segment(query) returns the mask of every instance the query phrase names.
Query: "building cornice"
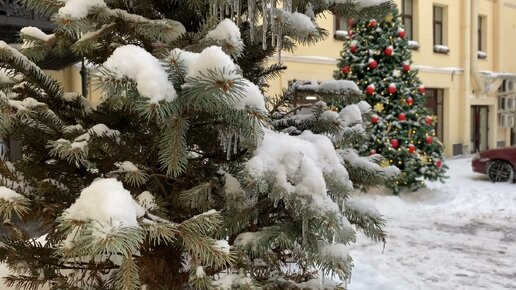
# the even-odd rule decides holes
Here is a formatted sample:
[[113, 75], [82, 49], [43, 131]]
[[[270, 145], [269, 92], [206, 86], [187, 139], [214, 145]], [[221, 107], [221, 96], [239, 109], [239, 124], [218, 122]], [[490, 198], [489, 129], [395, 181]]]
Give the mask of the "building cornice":
[[[307, 56], [285, 55], [281, 55], [281, 62], [292, 62], [299, 63], [316, 64], [333, 65], [337, 65], [338, 61], [332, 58], [320, 56]], [[419, 65], [413, 65], [413, 68], [418, 70], [422, 72], [432, 73], [447, 74], [455, 74], [459, 75], [464, 73], [464, 69], [456, 67], [438, 67]], [[277, 59], [277, 56], [274, 57]]]

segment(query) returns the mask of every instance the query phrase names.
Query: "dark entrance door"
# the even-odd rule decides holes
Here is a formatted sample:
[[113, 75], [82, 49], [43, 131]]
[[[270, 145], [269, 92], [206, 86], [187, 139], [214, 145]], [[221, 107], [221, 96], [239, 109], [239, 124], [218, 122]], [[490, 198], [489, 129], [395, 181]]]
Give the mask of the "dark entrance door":
[[471, 106], [471, 149], [472, 153], [488, 149], [488, 133], [489, 129], [488, 124], [489, 109], [488, 106]]

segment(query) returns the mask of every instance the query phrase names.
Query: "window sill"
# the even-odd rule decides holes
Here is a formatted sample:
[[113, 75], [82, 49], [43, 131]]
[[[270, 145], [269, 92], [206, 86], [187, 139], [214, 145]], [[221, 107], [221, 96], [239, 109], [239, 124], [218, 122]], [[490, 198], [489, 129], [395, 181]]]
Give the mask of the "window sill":
[[334, 34], [334, 38], [335, 40], [344, 41], [348, 36], [348, 32], [344, 30], [336, 30]]
[[413, 40], [409, 40], [408, 43], [408, 45], [409, 49], [413, 50], [418, 51], [420, 47], [420, 45], [417, 41]]
[[448, 54], [450, 50], [449, 49], [447, 46], [441, 45], [434, 45], [433, 49], [434, 53], [447, 54]]

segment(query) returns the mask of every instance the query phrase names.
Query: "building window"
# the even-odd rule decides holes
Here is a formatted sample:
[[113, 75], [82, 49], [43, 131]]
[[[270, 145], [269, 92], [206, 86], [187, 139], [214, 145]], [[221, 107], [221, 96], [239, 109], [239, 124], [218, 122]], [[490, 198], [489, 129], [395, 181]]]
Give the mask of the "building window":
[[341, 17], [334, 16], [334, 27], [335, 29], [334, 38], [340, 40], [344, 40], [348, 34], [348, 29], [349, 31], [350, 27], [348, 27], [348, 19]]
[[414, 9], [413, 4], [413, 0], [403, 0], [402, 3], [402, 19], [406, 34], [407, 39], [412, 40], [414, 39], [414, 35], [413, 32], [414, 28], [413, 19], [414, 21], [413, 13]]
[[443, 36], [443, 17], [444, 19], [443, 7], [435, 6], [433, 8], [433, 26], [434, 36], [433, 34], [434, 41], [434, 45], [444, 45]]
[[487, 49], [487, 38], [486, 34], [487, 28], [487, 23], [486, 16], [479, 15], [478, 18], [478, 33], [477, 31], [478, 38], [478, 42], [477, 46], [478, 52], [478, 58], [483, 59], [487, 58], [487, 53], [486, 55]]
[[443, 142], [444, 134], [443, 130], [444, 120], [444, 115], [443, 111], [444, 103], [444, 89], [426, 89], [426, 95], [427, 101], [426, 106], [429, 111], [429, 113], [437, 118], [437, 122], [434, 128], [437, 137]]

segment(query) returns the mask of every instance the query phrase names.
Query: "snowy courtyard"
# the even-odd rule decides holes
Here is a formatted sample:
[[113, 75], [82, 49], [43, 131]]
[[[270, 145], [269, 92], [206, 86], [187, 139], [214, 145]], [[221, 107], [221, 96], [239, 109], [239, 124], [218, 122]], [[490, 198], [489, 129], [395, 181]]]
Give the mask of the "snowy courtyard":
[[445, 184], [437, 183], [429, 183], [427, 188], [415, 193], [409, 193], [398, 196], [379, 194], [360, 196], [361, 200], [374, 204], [387, 220], [386, 230], [389, 234], [384, 250], [383, 245], [373, 243], [362, 237], [352, 251], [355, 267], [350, 288], [354, 290], [465, 289], [469, 290], [478, 289], [516, 289], [516, 198], [516, 184], [492, 184], [485, 176], [471, 172], [471, 157], [448, 160], [450, 177]]

